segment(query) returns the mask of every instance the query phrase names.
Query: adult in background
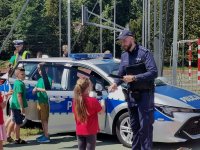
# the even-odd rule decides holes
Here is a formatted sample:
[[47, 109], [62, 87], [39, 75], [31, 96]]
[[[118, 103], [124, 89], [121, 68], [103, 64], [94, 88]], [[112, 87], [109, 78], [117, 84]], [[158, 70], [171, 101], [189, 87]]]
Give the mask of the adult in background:
[[24, 50], [24, 41], [22, 40], [14, 40], [13, 43], [15, 48], [15, 52], [16, 52], [14, 61], [13, 66], [15, 66], [19, 60], [30, 58], [30, 52], [28, 50]]
[[36, 58], [42, 58], [42, 54], [43, 55], [41, 51], [38, 51], [36, 55]]
[[68, 46], [67, 45], [63, 45], [62, 48], [63, 53], [63, 57], [68, 57]]
[[[123, 77], [122, 81], [117, 79], [115, 81], [109, 88], [111, 92], [116, 90], [118, 85], [120, 85], [122, 82], [126, 82], [128, 85], [127, 99], [130, 118], [130, 122], [133, 134], [132, 150], [151, 150], [152, 148], [153, 127], [154, 119], [154, 80], [157, 76], [157, 68], [153, 56], [149, 50], [137, 44], [134, 33], [133, 33], [128, 30], [123, 30], [119, 35], [117, 39], [121, 44], [122, 48], [125, 50], [121, 56], [121, 62], [119, 67], [119, 71], [118, 75]], [[137, 65], [139, 64], [145, 68], [144, 70], [138, 69], [142, 71], [137, 73], [136, 75], [134, 71], [130, 71]]]

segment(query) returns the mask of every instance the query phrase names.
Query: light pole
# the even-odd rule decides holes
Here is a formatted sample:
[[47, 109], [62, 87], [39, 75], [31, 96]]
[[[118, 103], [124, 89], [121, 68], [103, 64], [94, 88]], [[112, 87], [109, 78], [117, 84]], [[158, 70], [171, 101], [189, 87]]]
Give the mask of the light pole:
[[[185, 36], [185, 0], [183, 0], [183, 27], [182, 40], [184, 40]], [[184, 42], [182, 45], [182, 67], [184, 67], [184, 56], [185, 58], [184, 53]]]
[[62, 53], [61, 42], [61, 37], [62, 39], [61, 34], [62, 36], [61, 29], [61, 0], [59, 0], [59, 54], [61, 58]]
[[[102, 38], [102, 28], [100, 26], [100, 50], [101, 54], [103, 51]], [[100, 25], [102, 25], [102, 0], [99, 1], [100, 5]]]
[[173, 36], [173, 63], [172, 78], [173, 80], [172, 81], [173, 85], [177, 85], [177, 63], [178, 53], [177, 48], [178, 32], [178, 16], [179, 10], [178, 12], [179, 4], [179, 0], [175, 0], [174, 11], [174, 29], [173, 33], [174, 31]]
[[67, 4], [68, 8], [68, 57], [71, 53], [71, 5], [70, 7], [71, 2], [72, 1], [68, 0], [68, 6]]
[[116, 30], [115, 32], [116, 24], [116, 0], [114, 0], [114, 36], [113, 43], [114, 41], [113, 50], [113, 54], [115, 55], [113, 55], [115, 59], [116, 55]]
[[145, 46], [145, 0], [143, 0], [143, 17], [142, 21], [143, 19], [142, 24], [142, 46]]
[[158, 55], [159, 56], [158, 59], [159, 59], [158, 64], [158, 76], [161, 76], [162, 66], [163, 62], [162, 64], [163, 59], [162, 61], [163, 55], [163, 25], [162, 27], [163, 21], [162, 22], [163, 16], [163, 14], [162, 16], [163, 12], [163, 0], [160, 0], [160, 9], [159, 14], [160, 12], [159, 17], [159, 40]]

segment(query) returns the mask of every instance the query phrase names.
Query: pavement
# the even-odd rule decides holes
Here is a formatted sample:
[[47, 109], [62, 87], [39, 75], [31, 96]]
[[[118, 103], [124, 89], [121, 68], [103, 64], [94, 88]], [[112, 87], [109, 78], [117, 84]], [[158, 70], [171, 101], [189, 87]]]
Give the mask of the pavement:
[[[64, 149], [71, 150], [76, 150], [78, 149], [77, 142], [75, 135], [76, 134], [64, 135], [60, 134], [62, 135], [55, 135], [51, 136], [51, 142], [49, 143], [41, 144], [37, 142], [36, 142], [35, 138], [38, 136], [29, 137], [27, 140], [28, 144], [21, 145], [11, 144], [7, 144], [4, 146], [4, 150], [10, 150], [14, 148], [16, 149], [14, 150], [34, 150], [32, 149], [39, 150], [60, 150]], [[116, 137], [112, 136], [104, 135], [99, 135], [98, 138], [96, 146], [96, 150], [127, 150], [129, 149], [124, 147], [117, 141]]]
[[[29, 143], [25, 145], [21, 145], [9, 144], [4, 145], [4, 150], [9, 150], [13, 149], [18, 150], [61, 150], [65, 149], [68, 150], [76, 150], [78, 149], [77, 145], [77, 141], [74, 133], [67, 133], [63, 134], [59, 134], [53, 135], [51, 137], [51, 143], [42, 144], [38, 143], [37, 143], [35, 139], [38, 136], [33, 136], [26, 139], [28, 142]], [[130, 148], [127, 148], [120, 144], [117, 139], [116, 136], [114, 136], [103, 134], [99, 134], [97, 138], [96, 150], [130, 150]], [[192, 140], [194, 141], [190, 141], [182, 143], [175, 143], [171, 144], [161, 143], [153, 143], [153, 150], [176, 150], [181, 147], [183, 148], [180, 150], [189, 150], [188, 148], [192, 149], [193, 150], [200, 150], [200, 140]]]

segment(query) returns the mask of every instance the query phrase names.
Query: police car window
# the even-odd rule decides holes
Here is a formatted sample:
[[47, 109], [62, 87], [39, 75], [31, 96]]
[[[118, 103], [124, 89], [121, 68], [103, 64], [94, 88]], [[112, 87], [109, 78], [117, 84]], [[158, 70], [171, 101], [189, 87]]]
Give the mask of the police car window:
[[32, 80], [36, 81], [41, 77], [40, 74], [39, 74], [37, 69], [36, 69], [33, 74], [31, 78]]
[[[29, 79], [32, 75], [34, 71], [37, 67], [37, 64], [39, 63], [29, 62], [21, 62], [16, 66], [19, 67], [23, 67], [25, 70], [25, 76], [26, 74], [25, 79]], [[15, 77], [14, 71], [12, 77], [12, 78], [16, 78], [16, 75]]]
[[60, 65], [49, 65], [45, 66], [45, 69], [48, 76], [49, 77], [52, 79], [52, 90], [67, 90], [62, 87], [62, 82], [61, 84], [63, 74], [64, 66]]
[[109, 74], [118, 74], [119, 67], [119, 63], [118, 62], [114, 62], [112, 63], [106, 64], [108, 63], [100, 64], [96, 64], [97, 68], [98, 67], [106, 73]]
[[[72, 91], [74, 88], [78, 79], [81, 77], [86, 77], [90, 78], [90, 79], [93, 84], [94, 87], [96, 84], [97, 83], [102, 84], [102, 86], [107, 86], [110, 84], [98, 74], [95, 72], [87, 68], [74, 66], [73, 68], [76, 68], [73, 70], [69, 70], [68, 81], [68, 90]], [[79, 70], [86, 73], [87, 74], [89, 75], [82, 74], [80, 71], [79, 73]], [[77, 68], [77, 72], [76, 70]]]

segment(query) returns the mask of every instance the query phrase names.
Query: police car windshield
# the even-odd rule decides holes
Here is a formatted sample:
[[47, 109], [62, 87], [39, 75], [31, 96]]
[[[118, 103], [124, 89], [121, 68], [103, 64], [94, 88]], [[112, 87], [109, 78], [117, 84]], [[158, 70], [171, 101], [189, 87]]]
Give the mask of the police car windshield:
[[117, 62], [112, 62], [110, 63], [100, 64], [96, 64], [97, 67], [101, 69], [106, 73], [109, 74], [113, 74], [117, 75], [118, 73], [119, 67], [119, 63]]

